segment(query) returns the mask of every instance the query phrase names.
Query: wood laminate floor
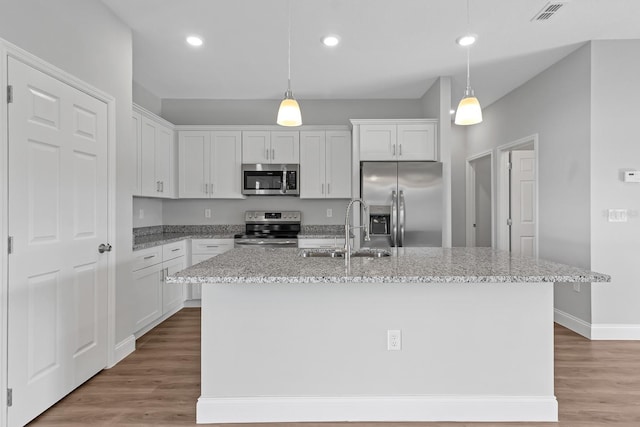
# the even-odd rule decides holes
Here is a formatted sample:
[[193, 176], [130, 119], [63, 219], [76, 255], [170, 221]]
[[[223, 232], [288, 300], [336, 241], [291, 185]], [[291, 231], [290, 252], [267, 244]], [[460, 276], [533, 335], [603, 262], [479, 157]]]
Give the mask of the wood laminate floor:
[[[139, 339], [136, 351], [112, 369], [103, 371], [73, 392], [32, 422], [29, 426], [195, 426], [195, 403], [199, 395], [200, 383], [200, 309], [187, 307]], [[556, 324], [555, 329], [555, 390], [559, 405], [559, 423], [320, 423], [286, 424], [286, 427], [470, 427], [541, 427], [546, 426], [579, 427], [613, 426], [618, 427], [640, 427], [640, 341], [590, 341]], [[274, 424], [254, 424], [250, 427], [279, 427]]]

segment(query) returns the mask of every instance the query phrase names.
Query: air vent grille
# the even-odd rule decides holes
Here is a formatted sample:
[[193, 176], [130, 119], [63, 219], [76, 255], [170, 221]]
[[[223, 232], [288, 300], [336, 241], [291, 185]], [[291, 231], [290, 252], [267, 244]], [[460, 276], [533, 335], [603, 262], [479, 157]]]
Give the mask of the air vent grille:
[[551, 1], [546, 4], [530, 21], [546, 21], [553, 17], [568, 1]]

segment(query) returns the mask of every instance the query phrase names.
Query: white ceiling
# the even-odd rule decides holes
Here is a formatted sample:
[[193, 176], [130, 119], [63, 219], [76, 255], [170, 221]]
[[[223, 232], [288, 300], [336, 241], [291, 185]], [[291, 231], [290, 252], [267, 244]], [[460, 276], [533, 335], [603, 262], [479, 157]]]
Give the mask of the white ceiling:
[[[471, 84], [482, 104], [488, 105], [571, 52], [588, 40], [640, 38], [640, 0], [572, 0], [567, 2], [553, 18], [544, 22], [531, 22], [532, 17], [547, 4], [548, 0], [470, 0], [470, 22], [467, 26], [466, 0], [291, 0], [292, 26], [292, 90], [297, 99], [333, 99], [420, 98], [438, 76], [453, 76], [453, 98], [465, 90], [466, 50], [455, 44], [455, 38], [470, 30], [480, 36], [471, 50]], [[281, 99], [287, 83], [287, 0], [101, 0], [133, 29], [134, 80], [160, 98], [240, 99]], [[329, 33], [339, 34], [343, 42], [336, 48], [330, 49], [320, 43], [321, 37]], [[185, 37], [193, 32], [206, 39], [203, 47], [196, 49], [185, 44]]]

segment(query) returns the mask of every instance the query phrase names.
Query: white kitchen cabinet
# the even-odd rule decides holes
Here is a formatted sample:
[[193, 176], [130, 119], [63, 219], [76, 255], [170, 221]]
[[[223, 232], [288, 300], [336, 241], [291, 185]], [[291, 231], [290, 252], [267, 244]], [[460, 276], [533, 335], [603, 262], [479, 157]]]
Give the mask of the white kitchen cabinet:
[[339, 237], [338, 236], [331, 238], [312, 238], [308, 239], [304, 238], [298, 238], [298, 248], [310, 249], [315, 248], [343, 248], [345, 243], [344, 237]]
[[287, 164], [291, 163], [295, 164], [299, 163], [299, 131], [242, 131], [242, 163], [253, 164], [259, 163], [276, 164]]
[[185, 299], [185, 284], [165, 284], [165, 278], [187, 267], [186, 259], [186, 241], [180, 241], [160, 246], [134, 251], [133, 268], [133, 283], [132, 288], [134, 331], [141, 335], [161, 320], [161, 316], [170, 314], [183, 306]]
[[300, 198], [351, 198], [351, 142], [350, 131], [301, 131], [300, 136], [300, 186]]
[[241, 131], [180, 131], [179, 136], [179, 198], [242, 198], [241, 189], [242, 135]]
[[139, 138], [135, 138], [138, 143], [136, 149], [137, 157], [137, 175], [139, 184], [137, 190], [139, 196], [170, 198], [174, 197], [174, 187], [173, 183], [174, 175], [174, 133], [170, 124], [159, 117], [155, 116], [135, 105], [133, 120], [137, 119], [135, 113], [139, 113], [140, 129]]
[[373, 120], [360, 123], [354, 119], [353, 123], [359, 125], [360, 161], [434, 161], [438, 159], [436, 139], [436, 120], [424, 119], [398, 121], [396, 124], [392, 121], [377, 121], [382, 123], [377, 123]]
[[135, 145], [136, 173], [136, 183], [134, 188], [133, 195], [141, 195], [141, 169], [140, 165], [141, 159], [141, 135], [142, 117], [140, 113], [133, 111], [132, 114], [132, 133], [133, 141]]
[[[233, 249], [234, 245], [234, 239], [191, 239], [191, 265], [193, 265]], [[201, 284], [192, 284], [190, 287], [190, 299], [201, 299]]]

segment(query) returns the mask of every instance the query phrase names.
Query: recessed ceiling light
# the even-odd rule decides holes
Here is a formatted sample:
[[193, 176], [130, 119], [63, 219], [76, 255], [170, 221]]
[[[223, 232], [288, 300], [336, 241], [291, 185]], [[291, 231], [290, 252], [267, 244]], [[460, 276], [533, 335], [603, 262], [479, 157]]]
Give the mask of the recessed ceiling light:
[[329, 35], [322, 38], [322, 42], [325, 46], [332, 47], [337, 46], [340, 42], [340, 40], [338, 36], [333, 35]]
[[456, 39], [456, 43], [459, 45], [464, 47], [473, 45], [477, 40], [478, 36], [474, 34], [466, 34], [462, 36], [461, 36]]
[[202, 45], [203, 43], [203, 39], [197, 36], [188, 36], [186, 39], [186, 40], [189, 45], [197, 47]]

